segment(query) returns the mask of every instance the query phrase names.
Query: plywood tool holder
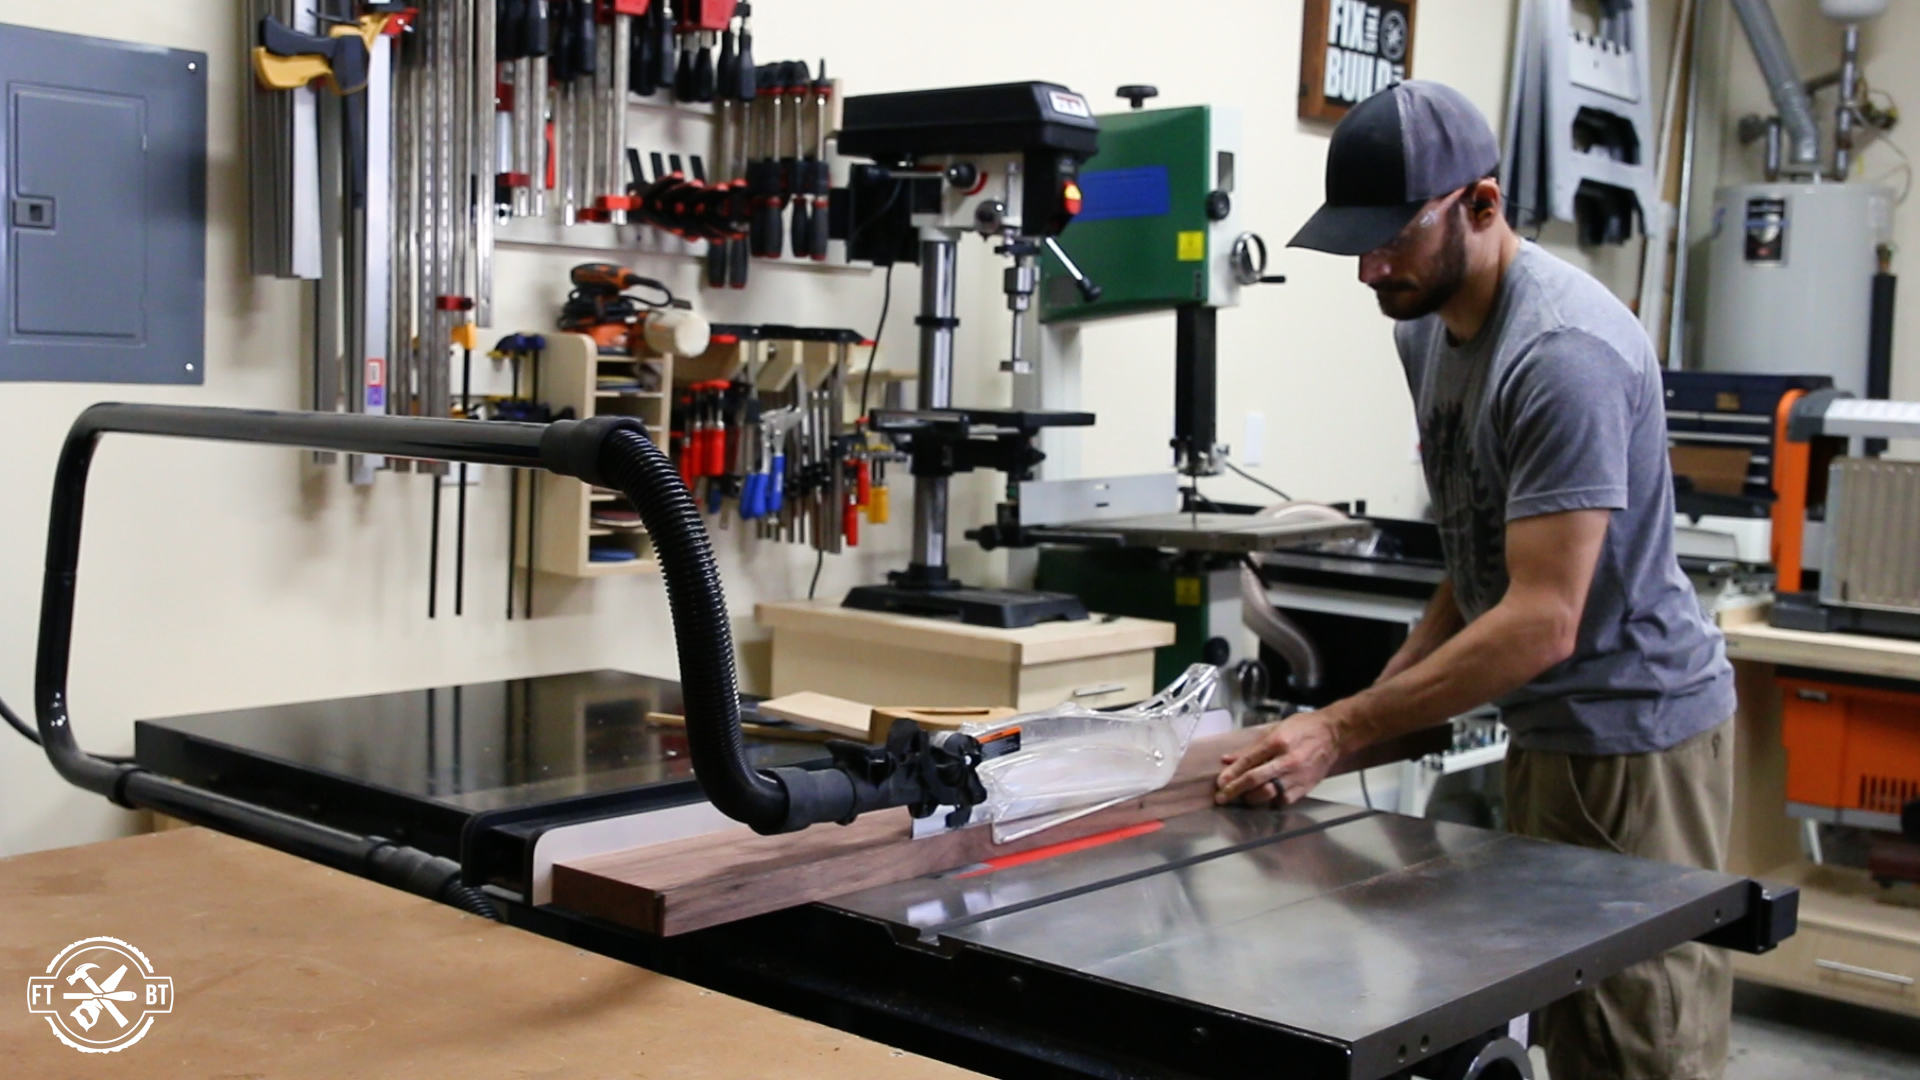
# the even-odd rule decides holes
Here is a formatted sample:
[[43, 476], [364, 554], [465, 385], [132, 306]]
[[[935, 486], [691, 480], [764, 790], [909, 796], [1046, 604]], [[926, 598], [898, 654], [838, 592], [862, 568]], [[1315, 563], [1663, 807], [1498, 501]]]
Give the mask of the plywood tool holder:
[[[529, 499], [533, 484], [523, 484], [515, 518], [523, 536], [532, 535], [532, 563], [538, 572], [573, 578], [593, 578], [658, 572], [650, 540], [643, 528], [618, 529], [592, 523], [596, 509], [631, 509], [622, 495], [569, 479], [547, 476], [539, 478], [538, 498]], [[579, 420], [599, 415], [637, 416], [645, 423], [649, 436], [661, 447], [668, 446], [668, 388], [672, 385], [674, 357], [603, 352], [592, 338], [578, 333], [550, 334], [538, 374], [541, 398], [558, 414], [570, 408]], [[640, 388], [606, 388], [601, 377], [634, 376], [637, 364], [657, 375], [642, 380]], [[633, 550], [640, 557], [618, 562], [593, 560], [592, 551], [604, 547]], [[528, 552], [522, 544], [515, 564], [524, 571], [528, 564]], [[535, 518], [531, 532], [526, 531], [530, 500]]]
[[[841, 346], [829, 342], [788, 339], [772, 336], [729, 333], [726, 328], [716, 327], [711, 346], [702, 356], [680, 359], [671, 373], [674, 383], [684, 386], [707, 382], [729, 381], [744, 371], [750, 371], [757, 391], [763, 395], [780, 393], [792, 388], [797, 378], [815, 392], [827, 388], [836, 363], [841, 360]], [[848, 400], [845, 418], [849, 423], [857, 418], [859, 383], [869, 346], [864, 344], [846, 349], [846, 365], [842, 372]], [[873, 379], [876, 393], [885, 381], [899, 378], [891, 372], [876, 371]]]

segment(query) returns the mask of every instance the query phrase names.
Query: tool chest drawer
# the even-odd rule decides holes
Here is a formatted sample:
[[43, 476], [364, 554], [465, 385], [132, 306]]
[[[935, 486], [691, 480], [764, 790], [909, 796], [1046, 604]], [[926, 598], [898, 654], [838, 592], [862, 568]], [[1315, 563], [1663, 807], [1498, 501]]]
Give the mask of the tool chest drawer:
[[1760, 956], [1736, 955], [1736, 972], [1739, 977], [1875, 1007], [1920, 1014], [1920, 944], [1802, 923], [1797, 934], [1772, 953]]
[[1802, 889], [1798, 932], [1773, 952], [1759, 956], [1735, 954], [1735, 972], [1738, 977], [1833, 999], [1920, 1016], [1920, 888], [1907, 884], [1885, 890], [1860, 870], [1803, 864], [1760, 876], [1768, 880], [1790, 880]]

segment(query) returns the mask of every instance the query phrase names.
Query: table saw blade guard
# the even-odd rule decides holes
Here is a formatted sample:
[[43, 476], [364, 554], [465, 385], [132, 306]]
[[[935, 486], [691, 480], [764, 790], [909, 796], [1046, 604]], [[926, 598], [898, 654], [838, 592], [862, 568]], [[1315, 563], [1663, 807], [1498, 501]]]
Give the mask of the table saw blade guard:
[[1172, 778], [1201, 719], [1222, 684], [1219, 668], [1197, 663], [1154, 697], [1126, 709], [1105, 713], [1074, 704], [994, 722], [963, 725], [962, 730], [987, 746], [1018, 733], [1019, 750], [985, 760], [977, 770], [988, 797], [976, 811], [977, 819], [992, 822], [995, 843], [1009, 843], [1163, 787]]

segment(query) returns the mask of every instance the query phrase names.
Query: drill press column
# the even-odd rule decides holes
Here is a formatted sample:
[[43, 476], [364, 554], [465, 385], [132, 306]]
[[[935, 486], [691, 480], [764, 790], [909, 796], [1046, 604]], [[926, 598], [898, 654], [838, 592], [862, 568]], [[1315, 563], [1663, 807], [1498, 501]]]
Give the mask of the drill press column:
[[[920, 243], [920, 262], [922, 278], [918, 406], [922, 410], [949, 409], [952, 397], [957, 281], [957, 242], [952, 235], [926, 230]], [[919, 581], [939, 581], [947, 579], [948, 477], [916, 477], [913, 546], [909, 574]]]

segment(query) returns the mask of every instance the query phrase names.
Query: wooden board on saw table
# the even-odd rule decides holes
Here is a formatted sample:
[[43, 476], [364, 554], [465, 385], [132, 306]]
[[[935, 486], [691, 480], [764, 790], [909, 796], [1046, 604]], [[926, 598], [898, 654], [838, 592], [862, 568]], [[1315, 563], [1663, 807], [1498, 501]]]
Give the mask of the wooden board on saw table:
[[931, 731], [953, 729], [964, 723], [997, 721], [1015, 716], [1018, 710], [1007, 707], [878, 707], [830, 695], [810, 691], [791, 694], [758, 703], [754, 709], [764, 716], [817, 728], [837, 737], [877, 743], [883, 741], [894, 720], [900, 718], [912, 719]]
[[1001, 706], [997, 707], [876, 707], [871, 710], [868, 741], [876, 744], [884, 742], [894, 722], [899, 719], [908, 719], [931, 731], [954, 730], [967, 723], [989, 723], [1013, 718], [1018, 712], [1015, 708]]
[[[911, 840], [908, 811], [899, 809], [866, 814], [845, 827], [822, 825], [795, 834], [760, 836], [746, 828], [555, 864], [553, 880], [554, 904], [649, 933], [670, 936], [1000, 857], [1211, 808], [1222, 754], [1235, 752], [1259, 738], [1260, 729], [1244, 729], [1194, 741], [1171, 782], [1155, 792], [1009, 844], [994, 845], [989, 828], [973, 827]], [[1339, 773], [1445, 749], [1452, 729], [1444, 725], [1370, 748], [1335, 765]]]
[[755, 707], [756, 711], [765, 716], [818, 728], [841, 738], [866, 740], [870, 724], [871, 706], [847, 699], [810, 691], [789, 694], [760, 702]]

